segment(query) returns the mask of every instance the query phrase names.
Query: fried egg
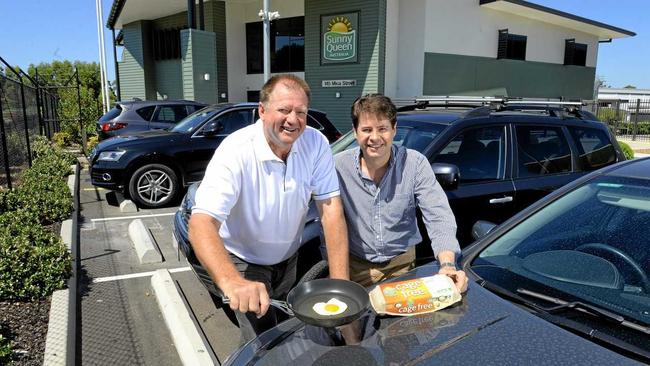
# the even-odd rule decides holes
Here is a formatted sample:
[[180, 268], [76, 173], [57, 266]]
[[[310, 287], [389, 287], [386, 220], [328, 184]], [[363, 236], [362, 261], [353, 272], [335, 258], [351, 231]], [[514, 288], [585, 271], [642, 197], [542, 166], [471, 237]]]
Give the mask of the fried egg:
[[340, 314], [347, 310], [347, 304], [335, 298], [331, 298], [328, 302], [321, 302], [314, 304], [313, 309], [317, 314], [325, 316], [331, 316]]

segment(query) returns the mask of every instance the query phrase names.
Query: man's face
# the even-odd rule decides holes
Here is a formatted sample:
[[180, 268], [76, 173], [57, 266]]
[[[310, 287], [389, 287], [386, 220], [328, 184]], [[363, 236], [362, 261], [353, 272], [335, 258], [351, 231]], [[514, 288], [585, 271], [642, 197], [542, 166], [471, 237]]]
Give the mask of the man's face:
[[396, 129], [387, 118], [381, 116], [377, 116], [370, 114], [364, 113], [359, 116], [358, 125], [354, 132], [364, 158], [369, 159], [387, 160], [390, 156], [392, 143], [396, 133]]
[[303, 132], [305, 128], [308, 108], [308, 98], [302, 89], [298, 85], [292, 85], [291, 89], [281, 81], [276, 86], [265, 104], [260, 103], [259, 108], [259, 113], [263, 123], [265, 136], [271, 147], [272, 151], [277, 154], [280, 151], [288, 152], [293, 144]]

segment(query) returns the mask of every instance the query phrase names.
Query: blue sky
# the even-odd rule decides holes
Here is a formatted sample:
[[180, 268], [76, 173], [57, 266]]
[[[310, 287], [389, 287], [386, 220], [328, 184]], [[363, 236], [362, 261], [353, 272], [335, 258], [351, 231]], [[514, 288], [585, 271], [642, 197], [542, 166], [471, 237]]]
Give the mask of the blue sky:
[[[0, 24], [0, 55], [9, 63], [26, 69], [30, 63], [49, 62], [56, 60], [69, 60], [98, 61], [97, 30], [96, 26], [95, 1], [89, 0], [67, 0], [63, 1], [43, 0], [1, 1]], [[634, 37], [615, 40], [611, 43], [601, 44], [596, 73], [612, 87], [622, 87], [630, 84], [640, 88], [650, 89], [650, 68], [647, 63], [650, 58], [650, 23], [645, 19], [650, 13], [650, 1], [644, 0], [532, 0], [532, 2], [632, 31], [638, 34]], [[105, 28], [107, 61], [110, 81], [114, 79], [114, 71], [110, 30]], [[110, 12], [112, 0], [102, 0], [104, 12], [104, 25]]]

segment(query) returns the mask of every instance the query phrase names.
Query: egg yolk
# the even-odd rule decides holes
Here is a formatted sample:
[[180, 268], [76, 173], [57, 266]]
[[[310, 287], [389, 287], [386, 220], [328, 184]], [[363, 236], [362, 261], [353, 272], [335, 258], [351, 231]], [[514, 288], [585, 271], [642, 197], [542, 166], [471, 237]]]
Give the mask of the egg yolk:
[[325, 304], [324, 309], [328, 312], [335, 312], [339, 310], [339, 306], [335, 304]]

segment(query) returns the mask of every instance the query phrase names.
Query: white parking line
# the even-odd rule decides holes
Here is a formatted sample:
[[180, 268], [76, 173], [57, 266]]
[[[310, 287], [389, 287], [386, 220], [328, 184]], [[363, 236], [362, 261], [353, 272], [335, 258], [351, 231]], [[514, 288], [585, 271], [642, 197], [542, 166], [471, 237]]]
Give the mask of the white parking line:
[[[146, 272], [135, 273], [122, 275], [106, 277], [102, 277], [93, 279], [92, 283], [98, 283], [114, 281], [126, 279], [138, 278], [143, 277], [152, 276], [156, 271], [150, 271]], [[190, 266], [185, 267], [181, 267], [169, 269], [167, 270], [171, 273], [183, 272], [191, 270]]]
[[130, 219], [145, 218], [158, 217], [167, 216], [171, 216], [175, 215], [175, 212], [171, 213], [155, 214], [143, 215], [129, 216], [117, 217], [101, 218], [91, 219], [91, 222], [97, 222], [110, 221], [119, 220]]

